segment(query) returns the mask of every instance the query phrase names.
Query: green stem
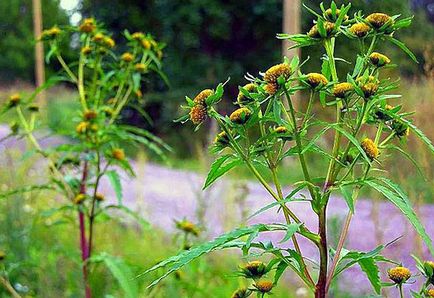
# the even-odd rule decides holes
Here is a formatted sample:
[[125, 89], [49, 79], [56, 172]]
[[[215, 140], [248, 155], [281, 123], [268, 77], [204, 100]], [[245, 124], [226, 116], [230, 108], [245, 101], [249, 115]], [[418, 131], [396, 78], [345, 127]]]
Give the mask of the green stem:
[[313, 99], [314, 91], [311, 91], [310, 94], [310, 96], [307, 108], [306, 109], [305, 115], [302, 122], [300, 126], [301, 128], [301, 130], [303, 130], [309, 116], [310, 115], [313, 104]]
[[402, 283], [398, 285], [400, 286], [398, 286], [400, 294], [400, 298], [404, 298], [403, 289], [402, 284]]
[[77, 84], [78, 80], [74, 73], [71, 70], [64, 60], [62, 56], [58, 53], [56, 53], [56, 57], [59, 62], [60, 63], [62, 67], [71, 79], [73, 82]]

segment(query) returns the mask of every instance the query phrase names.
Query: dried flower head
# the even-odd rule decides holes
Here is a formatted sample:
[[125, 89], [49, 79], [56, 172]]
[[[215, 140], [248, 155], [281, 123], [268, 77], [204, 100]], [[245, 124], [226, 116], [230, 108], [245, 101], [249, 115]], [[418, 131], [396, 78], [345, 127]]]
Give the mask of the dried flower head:
[[434, 288], [430, 288], [432, 289], [429, 289], [426, 293], [427, 296], [430, 297], [434, 297]]
[[363, 23], [356, 23], [351, 26], [349, 30], [352, 34], [360, 38], [364, 37], [368, 34], [371, 29], [367, 24]]
[[377, 146], [371, 139], [367, 138], [366, 138], [361, 142], [361, 146], [364, 151], [368, 157], [372, 160], [376, 159], [379, 155], [379, 151]]
[[[333, 17], [333, 12], [331, 8], [328, 8], [324, 13], [325, 18], [330, 21], [335, 21], [339, 18], [341, 10], [340, 9], [336, 9], [335, 12], [335, 17]], [[345, 15], [343, 19], [345, 21], [349, 19], [348, 15]]]
[[271, 67], [265, 72], [264, 76], [264, 80], [268, 83], [272, 83], [276, 84], [278, 80], [279, 77], [283, 77], [286, 81], [290, 76], [292, 72], [292, 71], [289, 65], [285, 63], [280, 63], [282, 64], [278, 64]]
[[196, 104], [200, 104], [201, 105], [206, 106], [206, 99], [210, 96], [214, 94], [214, 91], [210, 89], [204, 89], [206, 90], [202, 90], [194, 99], [194, 103]]
[[78, 194], [77, 194], [73, 200], [73, 203], [78, 205], [79, 204], [83, 203], [85, 201], [86, 197], [86, 195], [82, 193]]
[[369, 57], [371, 63], [376, 66], [379, 67], [385, 66], [386, 65], [390, 63], [391, 61], [388, 57], [382, 54], [377, 52], [373, 52]]
[[[314, 25], [313, 25], [307, 34], [309, 37], [314, 38], [320, 38], [322, 37], [318, 29], [318, 25], [316, 24]], [[324, 23], [324, 27], [326, 31], [326, 36], [329, 37], [332, 35], [334, 28], [335, 24], [327, 21]]]
[[85, 19], [84, 19], [82, 23], [81, 23], [79, 27], [79, 31], [87, 33], [93, 32], [96, 28], [95, 20], [92, 18], [87, 18]]
[[82, 134], [86, 133], [89, 127], [90, 127], [90, 123], [85, 121], [83, 121], [79, 123], [76, 127], [76, 131], [78, 134]]
[[81, 52], [83, 55], [87, 55], [91, 53], [92, 52], [92, 48], [89, 46], [84, 46], [83, 48], [82, 46]]
[[184, 220], [176, 222], [176, 227], [182, 231], [186, 233], [189, 233], [195, 236], [198, 236], [199, 234], [199, 228], [193, 223], [189, 221], [184, 219]]
[[237, 290], [232, 294], [231, 298], [246, 298], [250, 296], [251, 295], [251, 291], [245, 288], [241, 288]]
[[95, 200], [101, 202], [105, 200], [105, 196], [104, 195], [100, 193], [96, 193], [95, 198]]
[[206, 120], [207, 116], [207, 108], [204, 106], [199, 104], [192, 107], [189, 114], [190, 116], [190, 120], [191, 120], [193, 124], [197, 125], [201, 123]]
[[362, 91], [363, 91], [365, 99], [366, 98], [368, 98], [374, 95], [378, 90], [379, 86], [378, 84], [373, 82], [369, 82], [361, 86]]
[[259, 292], [262, 293], [268, 293], [272, 290], [273, 286], [274, 286], [272, 281], [268, 280], [258, 280], [254, 285]]
[[234, 123], [239, 124], [243, 124], [247, 122], [251, 115], [251, 113], [250, 109], [246, 108], [245, 106], [234, 111], [230, 116], [230, 120]]
[[19, 105], [21, 101], [21, 96], [17, 93], [18, 94], [14, 94], [9, 97], [9, 106], [11, 106], [11, 107]]
[[139, 72], [145, 72], [147, 68], [147, 66], [143, 63], [138, 63], [134, 65], [135, 70]]
[[112, 150], [112, 157], [117, 160], [121, 161], [125, 159], [125, 154], [123, 149], [119, 148], [116, 148]]
[[367, 16], [365, 20], [370, 24], [373, 28], [378, 29], [385, 25], [387, 23], [393, 24], [392, 23], [393, 21], [389, 15], [382, 13], [373, 13], [368, 16]]
[[270, 95], [272, 95], [276, 94], [277, 90], [278, 90], [278, 86], [277, 83], [267, 83], [264, 87], [265, 92]]
[[401, 284], [405, 282], [411, 277], [411, 273], [409, 269], [405, 267], [399, 266], [397, 267], [395, 267], [388, 270], [388, 275], [391, 280], [397, 284]]
[[97, 116], [97, 115], [96, 111], [92, 110], [86, 110], [83, 115], [83, 118], [86, 120], [92, 120], [96, 118]]
[[323, 75], [319, 73], [311, 73], [307, 74], [307, 83], [313, 88], [315, 88], [319, 86], [323, 86], [327, 85], [328, 81], [326, 77]]
[[[239, 91], [237, 98], [237, 102], [241, 105], [247, 102], [249, 102], [253, 99], [249, 96], [247, 96], [241, 91]], [[256, 84], [252, 83], [245, 84], [242, 88], [249, 93], [253, 93], [257, 91], [257, 87]]]
[[354, 89], [354, 87], [351, 83], [345, 82], [341, 83], [339, 83], [334, 86], [333, 91], [333, 95], [336, 97], [340, 98], [344, 98], [348, 96]]
[[252, 262], [248, 262], [245, 266], [240, 267], [241, 273], [245, 278], [259, 279], [264, 275], [267, 273], [267, 265], [260, 261], [250, 261]]
[[145, 37], [143, 33], [141, 32], [136, 32], [131, 35], [134, 40], [140, 41]]
[[126, 52], [121, 55], [121, 60], [128, 63], [129, 62], [133, 61], [134, 59], [134, 58], [133, 54], [129, 53], [130, 52]]
[[215, 138], [214, 141], [215, 144], [225, 145], [229, 144], [229, 138], [225, 131], [221, 131], [223, 132], [218, 133]]

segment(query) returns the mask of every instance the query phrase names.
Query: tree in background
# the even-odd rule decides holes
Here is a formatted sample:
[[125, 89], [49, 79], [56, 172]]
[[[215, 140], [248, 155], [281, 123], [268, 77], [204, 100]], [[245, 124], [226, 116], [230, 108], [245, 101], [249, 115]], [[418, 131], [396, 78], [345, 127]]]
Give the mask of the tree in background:
[[[33, 80], [34, 76], [33, 66], [34, 64], [34, 44], [32, 16], [32, 0], [7, 0], [5, 1], [0, 1], [0, 53], [0, 81], [7, 81], [14, 79]], [[42, 2], [44, 27], [50, 27], [56, 24], [63, 25], [68, 23], [68, 19], [64, 11], [60, 9], [58, 0], [43, 0]]]

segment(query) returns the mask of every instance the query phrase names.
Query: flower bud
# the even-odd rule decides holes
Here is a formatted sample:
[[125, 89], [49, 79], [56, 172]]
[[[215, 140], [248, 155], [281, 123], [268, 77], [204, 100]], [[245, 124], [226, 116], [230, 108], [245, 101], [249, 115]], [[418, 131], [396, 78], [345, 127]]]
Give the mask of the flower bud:
[[371, 29], [367, 24], [363, 23], [356, 23], [351, 26], [349, 30], [352, 34], [360, 38], [364, 37], [368, 34]]
[[234, 123], [238, 124], [242, 124], [246, 123], [249, 119], [251, 115], [251, 111], [247, 108], [245, 107], [235, 110], [230, 116], [230, 120]]
[[237, 290], [232, 294], [231, 298], [246, 298], [250, 296], [251, 295], [251, 291], [245, 288], [241, 288]]
[[282, 64], [278, 64], [271, 67], [265, 72], [264, 76], [264, 80], [268, 83], [272, 83], [276, 84], [278, 80], [279, 77], [283, 77], [286, 81], [289, 78], [292, 73], [292, 71], [289, 65], [285, 63], [280, 63]]
[[386, 14], [382, 13], [373, 13], [368, 16], [367, 16], [365, 20], [370, 24], [373, 28], [378, 29], [385, 25], [387, 23], [388, 23], [392, 24], [393, 22], [390, 16]]
[[361, 142], [361, 146], [364, 151], [368, 157], [372, 160], [376, 159], [379, 155], [379, 151], [377, 146], [371, 139], [367, 138], [366, 138]]
[[273, 286], [274, 286], [272, 281], [266, 280], [260, 280], [256, 282], [254, 286], [255, 286], [260, 293], [268, 293], [272, 290]]
[[379, 67], [385, 66], [386, 65], [390, 63], [391, 61], [388, 57], [382, 54], [377, 52], [373, 52], [369, 57], [371, 63], [376, 66]]
[[12, 107], [19, 105], [21, 101], [21, 96], [18, 94], [14, 94], [9, 97], [9, 106]]
[[79, 31], [86, 33], [88, 33], [93, 32], [96, 28], [95, 20], [92, 18], [87, 18], [83, 20], [83, 21], [79, 27]]
[[194, 106], [193, 106], [190, 111], [190, 120], [191, 120], [193, 124], [197, 125], [201, 123], [206, 120], [207, 116], [207, 108], [204, 106], [199, 104]]
[[345, 82], [341, 83], [339, 83], [335, 85], [333, 91], [333, 95], [338, 98], [344, 98], [348, 96], [354, 89], [354, 87], [351, 83]]
[[134, 60], [134, 56], [130, 53], [128, 52], [126, 52], [122, 54], [121, 59], [122, 61], [127, 62], [127, 63], [132, 61]]
[[319, 73], [311, 73], [307, 74], [307, 83], [313, 88], [315, 88], [319, 86], [323, 86], [327, 85], [328, 81], [326, 77], [323, 75]]
[[[252, 99], [250, 96], [246, 96], [242, 91], [239, 91], [237, 98], [237, 101], [239, 105], [252, 101]], [[253, 83], [249, 83], [245, 85], [242, 88], [249, 93], [253, 93], [257, 91], [257, 86]]]
[[206, 89], [202, 91], [194, 98], [194, 102], [196, 105], [200, 104], [198, 105], [206, 106], [206, 99], [210, 96], [214, 94], [214, 91], [210, 89]]
[[125, 155], [124, 150], [119, 148], [116, 148], [112, 150], [112, 157], [117, 160], [121, 161], [125, 159]]
[[[322, 37], [319, 32], [318, 28], [318, 24], [313, 25], [307, 34], [307, 35], [312, 38], [322, 38]], [[330, 37], [334, 29], [334, 25], [336, 24], [327, 21], [327, 22], [324, 23], [324, 27], [326, 31], [326, 37]]]
[[79, 204], [83, 203], [85, 201], [86, 197], [86, 195], [81, 193], [79, 194], [77, 194], [73, 200], [73, 203], [78, 205]]

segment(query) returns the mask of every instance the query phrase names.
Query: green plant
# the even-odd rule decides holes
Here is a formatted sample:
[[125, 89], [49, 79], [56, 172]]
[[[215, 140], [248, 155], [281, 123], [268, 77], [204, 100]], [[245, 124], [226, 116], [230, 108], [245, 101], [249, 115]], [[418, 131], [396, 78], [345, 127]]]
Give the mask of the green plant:
[[[150, 73], [158, 73], [164, 78], [161, 68], [162, 50], [164, 45], [156, 42], [149, 34], [124, 32], [127, 51], [120, 55], [114, 53], [115, 42], [104, 27], [91, 18], [85, 20], [77, 27], [60, 28], [56, 26], [44, 31], [40, 39], [48, 43], [50, 49], [46, 57], [47, 61], [54, 58], [61, 64], [63, 71], [27, 97], [23, 97], [19, 94], [11, 95], [2, 112], [16, 112], [17, 124], [11, 135], [26, 138], [31, 148], [28, 152], [41, 154], [47, 161], [50, 175], [44, 184], [28, 186], [2, 194], [3, 197], [37, 189], [54, 190], [66, 199], [66, 204], [51, 210], [51, 214], [65, 214], [73, 210], [77, 212], [80, 237], [80, 248], [86, 297], [92, 297], [92, 290], [89, 284], [90, 267], [102, 262], [109, 268], [125, 292], [125, 297], [136, 297], [138, 290], [131, 282], [129, 270], [120, 260], [105, 253], [95, 254], [95, 225], [99, 219], [109, 217], [112, 210], [123, 211], [139, 220], [143, 225], [148, 224], [122, 203], [122, 190], [119, 171], [123, 171], [132, 176], [135, 172], [126, 157], [123, 148], [129, 145], [139, 146], [143, 145], [164, 159], [166, 151], [170, 149], [164, 142], [150, 132], [122, 123], [122, 111], [127, 107], [135, 108], [147, 117], [146, 113], [141, 107], [144, 99], [141, 91]], [[38, 92], [59, 82], [67, 82], [75, 86], [78, 92], [78, 108], [70, 120], [73, 125], [66, 126], [61, 132], [73, 141], [43, 149], [34, 133], [41, 128], [38, 119], [39, 107], [34, 103]], [[74, 36], [78, 37], [80, 54], [77, 61], [68, 65], [63, 58], [60, 43], [72, 40]], [[99, 193], [102, 177], [107, 177], [111, 183], [117, 198], [117, 203], [106, 202], [105, 194]]]
[[[322, 3], [320, 13], [306, 7], [317, 19], [307, 34], [290, 35], [282, 34], [278, 38], [288, 39], [296, 44], [292, 47], [324, 46], [321, 73], [302, 74], [303, 65], [296, 56], [270, 68], [260, 77], [247, 76], [249, 83], [240, 89], [236, 103], [239, 107], [228, 117], [218, 113], [215, 106], [222, 98], [226, 82], [218, 85], [215, 90], [204, 90], [193, 99], [186, 97], [188, 114], [181, 117], [178, 121], [185, 122], [189, 120], [198, 128], [208, 117], [216, 120], [222, 131], [217, 135], [211, 151], [220, 155], [212, 165], [205, 182], [205, 189], [230, 170], [242, 165], [246, 165], [275, 201], [257, 211], [254, 215], [275, 207], [285, 216], [286, 223], [260, 224], [239, 228], [218, 237], [212, 241], [197, 246], [159, 263], [147, 270], [143, 275], [166, 266], [168, 271], [149, 285], [154, 286], [167, 276], [196, 258], [216, 250], [231, 248], [240, 248], [244, 254], [271, 255], [273, 259], [266, 265], [261, 263], [261, 277], [246, 273], [246, 268], [242, 268], [242, 275], [254, 281], [249, 289], [235, 293], [233, 297], [246, 297], [256, 291], [259, 298], [268, 295], [287, 268], [295, 272], [316, 297], [326, 297], [331, 283], [348, 268], [358, 264], [366, 274], [375, 292], [379, 294], [383, 285], [397, 285], [401, 291], [402, 286], [410, 277], [406, 275], [392, 284], [382, 284], [377, 263], [397, 263], [380, 255], [385, 246], [380, 246], [370, 252], [348, 251], [343, 248], [360, 190], [364, 187], [369, 187], [379, 192], [401, 210], [419, 234], [434, 256], [433, 243], [412, 208], [408, 198], [396, 183], [385, 177], [380, 165], [388, 153], [397, 148], [408, 157], [412, 156], [399, 146], [411, 129], [434, 153], [434, 147], [429, 139], [408, 119], [412, 113], [402, 112], [399, 104], [394, 107], [388, 104], [401, 96], [389, 93], [397, 87], [398, 82], [382, 76], [383, 69], [393, 67], [388, 56], [374, 51], [379, 43], [389, 42], [397, 46], [415, 60], [415, 56], [402, 42], [394, 38], [395, 32], [410, 25], [412, 18], [401, 18], [381, 13], [376, 13], [365, 16], [359, 11], [350, 19], [349, 12], [351, 5], [342, 5], [339, 9], [333, 1], [327, 10]], [[327, 208], [332, 193], [341, 193], [348, 205], [348, 213], [336, 247], [329, 247], [327, 236]], [[287, 158], [297, 158], [305, 179], [292, 182], [293, 188], [289, 194], [285, 194], [278, 175], [281, 162]], [[292, 210], [290, 206], [293, 201], [300, 201], [309, 205], [318, 221], [318, 230], [312, 232]], [[299, 236], [305, 238], [318, 248], [319, 260], [313, 266], [309, 266], [298, 243]], [[351, 62], [334, 56], [336, 48], [349, 40], [356, 42], [360, 51]], [[312, 111], [313, 104], [318, 99], [324, 109], [335, 108], [335, 120], [319, 119]], [[285, 232], [285, 237], [278, 243], [254, 241], [260, 232]], [[313, 176], [308, 161], [313, 158], [327, 160], [328, 166], [322, 174]], [[309, 100], [304, 110], [296, 110], [293, 99], [297, 92], [308, 92]], [[320, 145], [318, 140], [331, 131], [335, 133], [331, 150]], [[350, 64], [354, 69], [343, 78], [338, 78], [340, 64]], [[265, 179], [258, 168], [267, 168], [272, 177], [272, 184]], [[293, 243], [294, 249], [280, 245], [290, 239]], [[273, 281], [266, 276], [275, 271]], [[303, 195], [302, 190], [306, 190], [309, 195]]]

